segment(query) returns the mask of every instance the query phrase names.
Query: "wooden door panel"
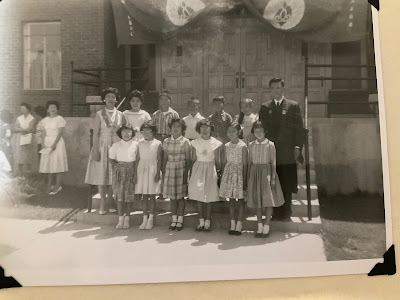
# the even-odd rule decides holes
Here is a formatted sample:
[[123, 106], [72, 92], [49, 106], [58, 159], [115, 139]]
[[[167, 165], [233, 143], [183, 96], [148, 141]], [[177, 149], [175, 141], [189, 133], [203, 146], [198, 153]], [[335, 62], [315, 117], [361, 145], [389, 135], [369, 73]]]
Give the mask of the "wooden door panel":
[[[241, 98], [251, 98], [253, 101], [253, 111], [258, 113], [260, 105], [269, 99], [268, 85], [271, 78], [278, 76], [279, 70], [279, 65], [276, 58], [279, 57], [279, 43], [277, 38], [274, 34], [265, 31], [265, 28], [251, 27], [245, 27], [241, 29], [241, 77]], [[239, 109], [235, 112], [238, 113]]]
[[238, 83], [240, 67], [240, 29], [229, 30], [228, 28], [225, 32], [221, 32], [218, 36], [209, 37], [204, 33], [204, 43], [203, 70], [204, 76], [203, 78], [204, 104], [203, 108], [204, 116], [207, 116], [213, 113], [212, 99], [217, 96], [224, 95], [226, 102], [225, 109], [228, 113], [232, 114], [238, 104], [240, 97], [240, 87]]
[[[190, 97], [195, 96], [201, 98], [202, 92], [201, 77], [202, 69], [201, 62], [202, 50], [196, 42], [192, 41], [186, 41], [182, 42], [179, 38], [166, 42], [161, 45], [161, 65], [162, 89], [170, 92], [172, 99], [171, 104], [172, 108], [178, 111], [181, 116], [187, 115], [187, 101]], [[177, 46], [182, 46], [182, 56], [177, 56]]]

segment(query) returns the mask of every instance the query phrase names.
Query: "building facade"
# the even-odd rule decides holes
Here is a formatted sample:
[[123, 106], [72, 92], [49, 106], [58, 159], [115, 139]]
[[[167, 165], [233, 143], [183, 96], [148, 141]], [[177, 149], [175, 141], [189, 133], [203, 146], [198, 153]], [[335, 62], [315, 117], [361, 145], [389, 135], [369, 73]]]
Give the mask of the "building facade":
[[[223, 15], [210, 15], [205, 22], [219, 24], [223, 20], [224, 25], [213, 31], [203, 30], [201, 24], [191, 33], [182, 33], [156, 44], [130, 45], [117, 45], [113, 8], [110, 0], [34, 0], [27, 0], [22, 4], [16, 1], [6, 0], [0, 3], [0, 36], [2, 43], [0, 50], [0, 63], [2, 67], [0, 85], [2, 108], [17, 112], [19, 103], [26, 102], [34, 106], [43, 105], [49, 100], [58, 100], [61, 105], [61, 114], [65, 116], [88, 116], [88, 108], [84, 106], [86, 97], [99, 95], [102, 88], [109, 85], [118, 87], [123, 97], [133, 87], [149, 92], [147, 107], [152, 111], [157, 107], [155, 91], [167, 90], [173, 95], [172, 106], [182, 113], [186, 114], [186, 102], [189, 97], [196, 96], [202, 101], [202, 114], [207, 115], [212, 112], [212, 98], [217, 95], [224, 95], [227, 101], [226, 110], [232, 114], [238, 114], [240, 98], [252, 98], [255, 104], [254, 111], [269, 98], [268, 83], [273, 76], [285, 78], [287, 96], [299, 102], [304, 109], [304, 57], [302, 51], [302, 42], [291, 35], [265, 28], [261, 22], [252, 16], [244, 6], [240, 6]], [[309, 62], [317, 64], [373, 64], [373, 44], [369, 35], [360, 41], [345, 43], [308, 43]], [[329, 101], [332, 91], [364, 91], [366, 95], [374, 92], [374, 83], [358, 80], [343, 80], [339, 81], [309, 81], [309, 101]], [[367, 69], [341, 68], [311, 68], [310, 76], [368, 76]], [[309, 106], [309, 115], [314, 116], [326, 116], [327, 106], [322, 104]], [[132, 70], [109, 70], [124, 67]]]

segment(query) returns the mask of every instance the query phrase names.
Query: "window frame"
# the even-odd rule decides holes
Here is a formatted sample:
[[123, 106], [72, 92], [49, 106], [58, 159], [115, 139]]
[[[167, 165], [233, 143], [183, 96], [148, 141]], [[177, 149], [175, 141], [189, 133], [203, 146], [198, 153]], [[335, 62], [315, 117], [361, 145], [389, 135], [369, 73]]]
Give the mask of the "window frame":
[[[61, 36], [61, 20], [43, 21], [28, 21], [22, 22], [22, 46], [23, 50], [22, 57], [23, 64], [22, 69], [22, 74], [23, 78], [22, 79], [23, 91], [26, 92], [57, 91], [61, 91], [62, 87], [62, 55], [61, 51], [62, 47]], [[26, 37], [30, 41], [31, 36], [30, 33], [30, 24], [58, 24], [60, 27], [60, 34], [54, 35], [41, 35], [44, 39], [44, 49], [43, 53], [44, 55], [43, 64], [42, 68], [43, 68], [42, 80], [43, 80], [43, 88], [32, 88], [30, 82], [27, 83], [26, 80], [31, 80], [31, 73], [29, 73], [29, 77], [26, 76], [27, 68], [30, 64], [30, 60], [25, 60], [26, 56], [26, 51], [31, 49], [26, 47], [31, 46], [26, 44]], [[60, 80], [58, 88], [50, 88], [46, 87], [46, 75], [47, 77], [46, 60], [47, 43], [46, 39], [50, 36], [56, 36], [60, 37], [60, 55], [61, 53], [60, 62]], [[26, 30], [29, 30], [29, 34], [25, 34]], [[34, 36], [40, 36], [39, 34]], [[29, 87], [27, 88], [27, 84]]]

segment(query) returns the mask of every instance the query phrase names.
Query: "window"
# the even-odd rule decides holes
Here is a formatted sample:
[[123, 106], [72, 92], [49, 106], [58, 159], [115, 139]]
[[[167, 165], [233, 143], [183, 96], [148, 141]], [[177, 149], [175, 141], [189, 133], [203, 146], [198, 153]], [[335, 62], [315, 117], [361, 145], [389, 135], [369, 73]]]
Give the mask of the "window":
[[52, 22], [38, 23], [34, 23], [28, 23], [24, 25], [24, 89], [29, 90], [59, 90], [61, 87], [61, 22]]

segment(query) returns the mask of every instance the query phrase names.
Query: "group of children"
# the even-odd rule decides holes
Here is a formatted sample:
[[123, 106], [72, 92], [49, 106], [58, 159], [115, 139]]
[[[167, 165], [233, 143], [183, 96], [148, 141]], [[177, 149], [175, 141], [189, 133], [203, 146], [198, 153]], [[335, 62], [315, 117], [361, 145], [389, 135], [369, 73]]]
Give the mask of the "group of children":
[[[273, 207], [282, 206], [284, 200], [276, 170], [276, 156], [274, 144], [266, 138], [263, 125], [252, 112], [252, 99], [243, 99], [240, 103], [240, 114], [233, 119], [224, 109], [224, 98], [220, 96], [213, 99], [215, 113], [206, 119], [199, 114], [200, 102], [194, 97], [188, 100], [189, 115], [181, 119], [176, 111], [170, 107], [171, 97], [167, 92], [159, 94], [160, 109], [151, 116], [140, 108], [144, 100], [143, 94], [136, 90], [130, 93], [127, 98], [133, 109], [121, 113], [114, 107], [119, 97], [117, 89], [109, 88], [103, 91], [102, 98], [106, 106], [96, 114], [94, 130], [93, 148], [91, 152], [85, 182], [100, 186], [101, 201], [100, 214], [106, 213], [106, 194], [113, 195], [111, 190], [104, 191], [111, 185], [116, 198], [119, 218], [116, 228], [130, 228], [129, 217], [133, 201], [142, 201], [143, 211], [143, 221], [139, 229], [151, 229], [153, 225], [157, 194], [170, 199], [172, 218], [170, 230], [182, 231], [186, 198], [198, 202], [199, 223], [196, 231], [211, 231], [211, 215], [213, 203], [226, 199], [230, 202], [230, 210], [231, 224], [229, 234], [240, 235], [243, 227], [242, 223], [245, 206], [257, 210], [258, 226], [255, 237], [267, 237]], [[113, 138], [118, 136], [120, 140]]]

